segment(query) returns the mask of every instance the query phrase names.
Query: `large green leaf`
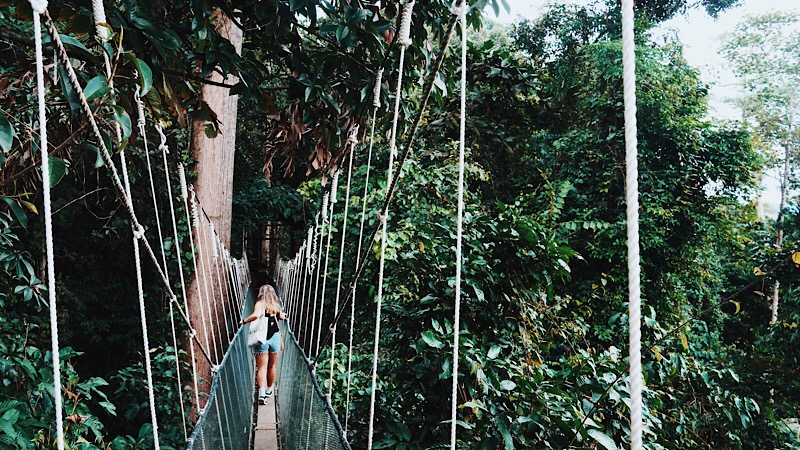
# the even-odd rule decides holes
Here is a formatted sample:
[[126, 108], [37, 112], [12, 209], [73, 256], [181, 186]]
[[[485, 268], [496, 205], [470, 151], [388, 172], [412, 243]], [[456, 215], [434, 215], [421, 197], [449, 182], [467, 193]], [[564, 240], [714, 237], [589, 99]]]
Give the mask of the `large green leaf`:
[[437, 338], [431, 330], [429, 330], [422, 333], [422, 338], [425, 343], [431, 347], [436, 348], [443, 348], [444, 344]]
[[98, 75], [89, 81], [84, 89], [84, 94], [88, 102], [95, 99], [101, 97], [110, 91], [106, 78], [102, 75]]
[[599, 430], [593, 429], [588, 430], [588, 434], [607, 450], [619, 450], [617, 446], [614, 442], [609, 436]]
[[18, 202], [13, 199], [4, 196], [0, 196], [0, 199], [10, 206], [9, 207], [17, 219], [20, 224], [23, 228], [27, 228], [28, 219], [26, 214]]
[[8, 152], [10, 149], [13, 142], [14, 134], [15, 134], [14, 129], [6, 118], [5, 112], [0, 109], [0, 149], [4, 152]]
[[64, 161], [60, 159], [52, 157], [49, 157], [48, 159], [50, 186], [51, 188], [57, 185], [61, 180], [67, 172], [67, 167]]
[[120, 106], [116, 105], [112, 106], [113, 112], [113, 119], [121, 126], [122, 134], [122, 139], [124, 143], [127, 139], [131, 136], [132, 132], [132, 122], [126, 111]]

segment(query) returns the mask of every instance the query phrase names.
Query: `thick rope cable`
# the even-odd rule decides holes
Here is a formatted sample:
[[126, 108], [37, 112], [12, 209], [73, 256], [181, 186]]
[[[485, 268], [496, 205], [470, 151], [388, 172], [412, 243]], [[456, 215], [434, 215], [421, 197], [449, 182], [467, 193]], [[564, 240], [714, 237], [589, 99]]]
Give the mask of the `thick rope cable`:
[[[362, 209], [360, 219], [359, 234], [356, 255], [356, 267], [360, 266], [360, 261], [366, 213], [367, 203], [369, 191], [369, 181], [374, 140], [375, 127], [377, 112], [381, 105], [381, 92], [383, 69], [381, 68], [378, 72], [373, 89], [373, 109], [370, 134], [363, 195], [362, 200]], [[352, 377], [352, 357], [355, 317], [355, 307], [356, 301], [355, 294], [357, 287], [357, 280], [353, 280], [349, 333], [348, 357], [346, 389], [344, 433], [347, 435], [349, 421], [349, 412], [351, 383]]]
[[453, 349], [451, 396], [451, 427], [450, 446], [451, 450], [456, 450], [457, 412], [458, 363], [459, 351], [460, 316], [462, 268], [462, 243], [464, 204], [465, 129], [466, 107], [467, 36], [466, 17], [467, 8], [466, 0], [461, 0], [460, 6], [453, 6], [453, 14], [459, 17], [461, 28], [461, 70], [460, 123], [459, 144], [457, 210], [456, 226], [457, 230], [456, 236], [455, 295], [454, 304]]
[[[406, 161], [411, 153], [411, 147], [414, 141], [433, 89], [434, 79], [440, 70], [457, 20], [456, 16], [452, 15], [439, 45], [440, 51], [434, 61], [427, 79], [422, 89], [423, 94], [417, 111], [412, 122], [410, 131], [407, 135], [404, 147], [397, 164], [399, 169], [397, 174], [401, 174]], [[332, 323], [337, 323], [345, 313], [345, 309], [353, 297], [355, 284], [365, 269], [368, 254], [376, 240], [381, 224], [379, 223], [372, 229], [370, 237], [364, 241], [370, 244], [365, 246], [360, 258], [361, 262], [358, 266], [352, 281], [347, 288], [349, 292], [342, 305], [342, 309], [336, 314]], [[399, 176], [392, 179], [392, 183], [387, 189], [389, 194], [383, 201], [381, 211], [387, 211], [393, 200], [394, 194], [397, 189]], [[329, 332], [321, 345], [325, 346], [330, 338]]]
[[[387, 235], [388, 209], [384, 209], [380, 216], [380, 220], [382, 229], [379, 264], [378, 279], [376, 312], [371, 381], [369, 422], [367, 450], [372, 450], [374, 434], [374, 425], [377, 377], [377, 369], [379, 348], [385, 262], [385, 256], [388, 240]], [[415, 1], [411, 0], [405, 4], [398, 35], [398, 42], [400, 49], [397, 84], [395, 98], [394, 112], [390, 137], [390, 152], [387, 173], [387, 184], [386, 199], [388, 200], [391, 194], [390, 188], [393, 183], [393, 169], [394, 159], [397, 151], [396, 147], [397, 125], [398, 121], [404, 68], [404, 60], [406, 48], [411, 44], [410, 33], [411, 18]]]
[[631, 450], [642, 450], [642, 400], [643, 380], [641, 362], [641, 298], [640, 275], [638, 191], [637, 123], [634, 24], [634, 0], [622, 0], [623, 58], [624, 108], [626, 153], [626, 200], [629, 294], [629, 343]]
[[50, 190], [49, 151], [47, 136], [46, 110], [43, 59], [41, 19], [40, 15], [46, 11], [48, 1], [44, 0], [30, 0], [33, 11], [36, 61], [36, 71], [38, 106], [38, 115], [40, 134], [41, 169], [42, 173], [46, 252], [47, 264], [47, 278], [49, 306], [49, 316], [51, 332], [51, 348], [53, 368], [55, 416], [57, 435], [57, 446], [59, 450], [64, 450], [64, 433], [61, 378], [60, 365], [60, 350], [58, 332], [57, 307], [54, 263], [52, 213]]

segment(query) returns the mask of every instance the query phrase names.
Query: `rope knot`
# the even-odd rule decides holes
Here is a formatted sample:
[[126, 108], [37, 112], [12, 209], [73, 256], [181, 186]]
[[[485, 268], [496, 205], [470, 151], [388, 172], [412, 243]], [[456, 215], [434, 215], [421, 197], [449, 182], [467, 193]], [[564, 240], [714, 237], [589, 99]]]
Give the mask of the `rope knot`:
[[169, 149], [167, 145], [167, 139], [163, 131], [163, 127], [160, 123], [156, 122], [155, 127], [160, 137], [160, 143], [158, 148], [163, 152], [168, 154], [169, 153]]
[[450, 9], [451, 9], [452, 14], [458, 17], [464, 16], [469, 9], [467, 5], [465, 0], [462, 0], [460, 4], [457, 4], [459, 0], [455, 0], [453, 4]]
[[134, 226], [133, 233], [135, 238], [140, 240], [144, 238], [144, 235], [145, 231], [141, 224], [136, 223]]
[[398, 44], [404, 48], [409, 46], [412, 42], [410, 35], [411, 18], [415, 1], [411, 0], [404, 7], [401, 19], [400, 29], [398, 35]]
[[141, 99], [140, 94], [140, 88], [138, 84], [136, 84], [134, 92], [134, 98], [137, 108], [138, 117], [137, 120], [137, 125], [143, 134], [146, 125], [145, 116], [144, 105]]
[[359, 144], [358, 138], [359, 126], [360, 125], [356, 124], [350, 134], [348, 138], [348, 144], [355, 146]]
[[46, 0], [30, 0], [30, 3], [35, 13], [39, 14], [43, 14], [47, 8], [48, 6], [48, 1]]
[[332, 179], [332, 184], [330, 194], [330, 203], [337, 203], [338, 201], [337, 197], [338, 197], [339, 174], [338, 168], [334, 173]]
[[212, 373], [215, 375], [219, 373], [220, 365], [216, 364], [218, 365], [213, 365], [211, 368]]
[[192, 328], [190, 331], [190, 336], [191, 338], [195, 338], [197, 336], [197, 332], [196, 329]]
[[378, 214], [378, 219], [381, 224], [384, 224], [386, 221], [386, 214], [383, 212], [382, 212]]
[[185, 171], [183, 164], [179, 162], [179, 175], [181, 187], [181, 194], [184, 201], [188, 199], [188, 192]]
[[380, 68], [377, 74], [373, 92], [373, 106], [376, 108], [380, 108], [381, 104], [381, 94], [382, 78], [384, 70], [383, 68]]

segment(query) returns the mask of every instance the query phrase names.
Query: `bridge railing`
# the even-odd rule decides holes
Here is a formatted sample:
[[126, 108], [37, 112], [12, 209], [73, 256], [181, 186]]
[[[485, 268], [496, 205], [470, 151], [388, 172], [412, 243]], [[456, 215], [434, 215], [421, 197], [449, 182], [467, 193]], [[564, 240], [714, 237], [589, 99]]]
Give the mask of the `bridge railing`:
[[[196, 424], [188, 443], [187, 450], [238, 450], [251, 448], [253, 433], [253, 422], [255, 387], [254, 381], [255, 365], [253, 354], [247, 343], [249, 324], [239, 329], [221, 363], [214, 378], [207, 402], [204, 407], [202, 416]], [[245, 316], [252, 313], [256, 293], [252, 285], [248, 290], [243, 312]]]
[[284, 341], [284, 347], [279, 364], [279, 372], [277, 380], [277, 402], [281, 450], [347, 450], [351, 449], [340, 423], [318, 383], [312, 369], [311, 363], [298, 343], [294, 334], [286, 327], [286, 322], [281, 322], [281, 330]]

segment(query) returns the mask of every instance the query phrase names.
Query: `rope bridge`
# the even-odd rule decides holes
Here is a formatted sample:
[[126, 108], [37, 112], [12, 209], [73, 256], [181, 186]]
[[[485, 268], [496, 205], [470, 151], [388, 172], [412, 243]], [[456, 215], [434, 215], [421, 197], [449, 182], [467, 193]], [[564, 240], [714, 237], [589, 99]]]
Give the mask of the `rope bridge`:
[[[379, 250], [367, 448], [373, 448], [377, 377], [385, 260], [390, 207], [413, 142], [456, 23], [461, 22], [461, 114], [459, 140], [456, 251], [450, 432], [450, 448], [455, 450], [459, 347], [459, 316], [461, 292], [461, 251], [463, 210], [466, 82], [466, 0], [455, 0], [446, 33], [422, 91], [422, 98], [401, 153], [396, 145], [406, 48], [411, 44], [410, 31], [414, 0], [404, 4], [397, 42], [400, 53], [391, 129], [389, 136], [389, 161], [386, 173], [386, 188], [376, 226], [364, 238], [368, 183], [373, 150], [375, 125], [381, 97], [382, 70], [376, 74], [365, 186], [362, 200], [355, 269], [351, 282], [344, 287], [342, 265], [347, 238], [354, 154], [359, 141], [356, 129], [347, 141], [347, 170], [334, 298], [328, 298], [330, 250], [340, 174], [337, 169], [306, 239], [292, 259], [276, 264], [275, 274], [288, 320], [281, 325], [286, 345], [280, 361], [277, 394], [282, 449], [351, 449], [348, 443], [354, 316], [358, 283], [372, 249], [379, 239]], [[182, 415], [187, 418], [193, 410], [199, 418], [189, 436], [186, 420], [182, 420], [189, 449], [244, 449], [252, 444], [254, 396], [254, 359], [247, 345], [247, 327], [236, 330], [236, 321], [252, 311], [255, 296], [246, 259], [234, 260], [214, 230], [191, 186], [187, 186], [183, 166], [178, 164], [185, 221], [192, 224], [195, 234], [190, 233], [193, 267], [199, 278], [197, 285], [202, 332], [202, 340], [188, 315], [182, 251], [176, 246], [182, 303], [172, 289], [146, 135], [147, 123], [139, 86], [135, 89], [139, 118], [137, 125], [143, 138], [160, 246], [151, 245], [144, 227], [139, 223], [131, 194], [125, 150], [120, 151], [120, 169], [113, 160], [47, 10], [47, 1], [33, 0], [41, 148], [47, 148], [40, 15], [44, 21], [90, 124], [114, 184], [130, 217], [143, 335], [143, 343], [154, 444], [159, 450], [159, 438], [153, 391], [142, 282], [141, 246], [157, 269], [172, 308], [177, 309], [191, 340], [194, 400], [187, 409], [181, 401]], [[641, 450], [641, 405], [640, 322], [635, 105], [633, 42], [633, 0], [622, 0], [626, 120], [630, 295], [631, 449]], [[56, 415], [59, 450], [64, 448], [55, 276], [54, 272], [48, 159], [45, 151], [41, 162], [45, 202], [44, 208]], [[337, 340], [337, 324], [350, 312], [344, 424], [331, 406]], [[212, 389], [204, 403], [199, 395], [195, 348], [212, 367]], [[99, 36], [108, 40], [102, 1], [94, 0], [93, 4]], [[173, 234], [178, 243], [176, 213], [169, 176], [165, 176]], [[166, 139], [160, 126], [156, 125], [165, 173], [169, 174]], [[316, 377], [320, 369], [328, 373], [328, 392], [324, 392]], [[318, 367], [318, 361], [330, 343], [330, 367]], [[109, 87], [113, 91], [112, 76], [108, 58], [104, 53]], [[124, 140], [118, 124], [115, 130], [118, 144]], [[334, 317], [327, 327], [322, 325], [325, 315]], [[177, 349], [177, 332], [173, 321], [173, 341]], [[153, 248], [161, 249], [160, 259]]]

